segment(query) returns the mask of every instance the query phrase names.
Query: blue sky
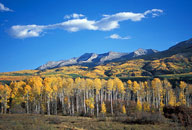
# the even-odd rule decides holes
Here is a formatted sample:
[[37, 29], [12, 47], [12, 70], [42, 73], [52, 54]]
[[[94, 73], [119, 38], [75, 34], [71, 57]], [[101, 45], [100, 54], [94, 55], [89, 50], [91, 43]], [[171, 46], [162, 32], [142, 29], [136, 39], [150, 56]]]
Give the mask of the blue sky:
[[0, 72], [14, 71], [28, 69], [34, 69], [43, 64], [49, 61], [57, 61], [63, 59], [67, 59], [79, 56], [87, 52], [103, 53], [108, 51], [125, 52], [130, 52], [140, 48], [149, 49], [164, 50], [181, 41], [186, 40], [192, 37], [192, 17], [192, 0], [119, 0], [19, 0], [15, 1], [11, 0], [0, 0], [0, 68]]

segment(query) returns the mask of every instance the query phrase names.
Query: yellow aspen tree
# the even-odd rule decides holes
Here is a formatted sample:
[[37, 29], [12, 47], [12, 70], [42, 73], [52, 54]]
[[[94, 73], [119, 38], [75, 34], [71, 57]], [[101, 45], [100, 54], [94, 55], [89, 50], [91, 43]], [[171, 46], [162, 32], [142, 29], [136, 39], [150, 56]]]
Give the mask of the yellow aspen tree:
[[6, 114], [7, 112], [7, 108], [9, 108], [8, 104], [7, 104], [9, 101], [10, 96], [11, 92], [11, 90], [9, 86], [5, 84], [5, 85], [0, 84], [0, 97], [1, 109], [1, 113], [5, 113]]
[[176, 105], [176, 97], [173, 91], [174, 90], [170, 90], [170, 94], [169, 98], [170, 96], [168, 103], [169, 105], [174, 106]]
[[172, 90], [172, 86], [170, 82], [166, 79], [164, 80], [163, 81], [164, 95], [165, 96], [164, 99], [165, 105], [167, 105], [170, 97], [170, 91]]
[[150, 110], [150, 104], [148, 102], [144, 102], [143, 105], [143, 109], [145, 112], [149, 112]]
[[131, 101], [132, 92], [131, 94], [132, 86], [132, 82], [133, 81], [129, 80], [127, 82], [127, 87], [126, 91], [127, 99], [126, 97], [127, 103], [130, 99]]
[[122, 107], [122, 113], [125, 114], [126, 114], [126, 109], [124, 104]]
[[85, 102], [86, 106], [88, 106], [91, 110], [91, 115], [93, 113], [94, 105], [94, 98], [88, 98], [90, 99], [86, 99]]
[[[82, 85], [83, 91], [83, 110], [85, 114], [88, 112], [88, 107], [86, 107], [85, 100], [91, 98], [95, 97], [94, 96], [93, 91], [94, 93], [93, 89], [94, 91], [94, 83], [92, 79], [86, 79], [85, 82], [84, 81]], [[91, 111], [91, 114], [92, 112], [94, 109], [94, 107]], [[86, 86], [83, 86], [84, 85]]]
[[53, 91], [53, 89], [51, 87], [51, 82], [52, 82], [51, 78], [46, 78], [43, 80], [44, 88], [44, 92], [46, 97], [45, 97], [47, 100], [47, 114], [50, 115], [50, 103]]
[[36, 113], [40, 113], [41, 111], [41, 105], [42, 93], [41, 93], [43, 89], [42, 78], [38, 76], [34, 76], [30, 78], [27, 80], [28, 85], [30, 85], [32, 89], [31, 90], [32, 93], [31, 93], [34, 98], [33, 99], [35, 100], [33, 100], [35, 107], [35, 111]]
[[24, 90], [24, 94], [26, 106], [26, 111], [28, 115], [29, 112], [29, 103], [31, 95], [31, 87], [29, 85], [25, 85]]
[[129, 89], [133, 88], [132, 87], [132, 81], [130, 80], [128, 80], [127, 83]]
[[187, 85], [184, 81], [180, 81], [180, 83], [179, 88], [180, 86], [179, 100], [182, 105], [186, 105], [186, 100], [185, 93], [184, 92], [187, 86]]
[[160, 112], [163, 112], [163, 109], [165, 105], [161, 100], [160, 105]]
[[150, 95], [151, 97], [150, 92], [149, 82], [147, 81], [145, 81], [144, 84], [144, 93], [146, 98], [146, 102], [149, 103], [150, 103], [151, 100], [149, 99], [151, 98]]
[[26, 85], [27, 84], [23, 81], [20, 81], [16, 83], [17, 85], [17, 90], [18, 88], [15, 98], [16, 103], [17, 101], [17, 104], [22, 104], [20, 103], [24, 102], [24, 88]]
[[192, 84], [188, 84], [186, 90], [185, 94], [186, 96], [186, 103], [187, 107], [191, 107], [192, 103], [192, 99], [191, 94], [192, 96]]
[[136, 108], [138, 111], [142, 111], [142, 104], [139, 99], [137, 102]]
[[79, 77], [75, 79], [75, 93], [76, 107], [77, 114], [79, 111], [79, 97], [80, 99], [79, 95], [80, 91], [79, 92], [81, 85], [82, 81], [80, 77]]
[[114, 85], [114, 81], [111, 79], [110, 78], [107, 82], [107, 88], [108, 92], [110, 95], [111, 109], [111, 113], [113, 116], [113, 97], [112, 97]]
[[66, 94], [68, 97], [68, 110], [71, 116], [72, 115], [74, 114], [74, 107], [73, 102], [74, 104], [72, 97], [73, 94], [74, 96], [74, 80], [72, 78], [68, 78], [67, 81], [66, 89], [65, 90]]
[[98, 101], [99, 103], [98, 99], [99, 101], [99, 94], [101, 93], [99, 93], [102, 86], [101, 85], [101, 80], [97, 78], [94, 80], [94, 85], [96, 92], [96, 96], [95, 94], [96, 98], [96, 104], [97, 118], [99, 114], [99, 106]]
[[153, 94], [152, 97], [153, 101], [152, 99], [153, 103], [153, 104], [157, 109], [158, 107], [160, 111], [160, 106], [162, 91], [163, 93], [162, 88], [162, 84], [160, 79], [158, 78], [154, 78], [151, 83], [152, 85], [153, 92], [151, 93]]
[[103, 102], [101, 106], [101, 113], [104, 115], [106, 112], [106, 106], [104, 102]]
[[123, 94], [125, 93], [125, 88], [123, 82], [120, 80], [118, 80], [117, 83], [117, 88], [120, 93]]
[[131, 89], [133, 93], [132, 92], [132, 97], [133, 101], [138, 100], [139, 99], [140, 101], [139, 97], [139, 93], [140, 87], [137, 81], [134, 81]]
[[104, 79], [101, 80], [101, 85], [102, 87], [100, 91], [100, 104], [102, 104], [104, 99], [105, 101], [106, 99], [106, 89], [107, 81]]
[[137, 93], [137, 92], [140, 88], [139, 84], [136, 82], [138, 81], [134, 81], [133, 84], [132, 88], [133, 92], [133, 93]]

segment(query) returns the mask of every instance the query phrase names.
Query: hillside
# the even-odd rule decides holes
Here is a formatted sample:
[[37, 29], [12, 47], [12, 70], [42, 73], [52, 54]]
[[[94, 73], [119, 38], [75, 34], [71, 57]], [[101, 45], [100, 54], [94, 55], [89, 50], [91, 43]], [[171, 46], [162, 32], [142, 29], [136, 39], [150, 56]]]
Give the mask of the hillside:
[[74, 77], [85, 77], [94, 78], [98, 77], [101, 78], [118, 77], [122, 78], [141, 77], [153, 77], [157, 76], [164, 77], [183, 77], [187, 76], [191, 81], [192, 63], [192, 39], [185, 41], [181, 42], [170, 48], [164, 51], [160, 52], [155, 51], [150, 49], [146, 50], [142, 49], [139, 49], [131, 53], [124, 53], [110, 52], [102, 54], [89, 53], [85, 53], [85, 54], [77, 58], [73, 58], [67, 61], [49, 62], [46, 64], [41, 66], [36, 70], [30, 70], [11, 72], [4, 73], [0, 73], [0, 80], [18, 80], [25, 79], [28, 77], [35, 75], [40, 75], [43, 77], [51, 76]]

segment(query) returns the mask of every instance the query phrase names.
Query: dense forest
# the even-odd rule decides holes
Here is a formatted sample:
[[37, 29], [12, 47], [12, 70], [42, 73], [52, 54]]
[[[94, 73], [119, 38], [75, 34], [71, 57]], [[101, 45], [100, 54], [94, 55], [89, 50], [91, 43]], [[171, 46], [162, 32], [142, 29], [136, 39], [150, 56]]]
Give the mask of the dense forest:
[[51, 114], [57, 114], [61, 113], [64, 115], [83, 115], [96, 116], [115, 115], [126, 114], [132, 111], [158, 112], [162, 112], [164, 106], [176, 106], [185, 105], [190, 108], [192, 104], [192, 84], [188, 84], [183, 81], [178, 82], [173, 86], [167, 79], [161, 80], [157, 78], [150, 80], [141, 82], [129, 80], [123, 83], [119, 78], [113, 78], [106, 80], [97, 78], [93, 79], [89, 78], [74, 78], [48, 77], [42, 78], [38, 76], [34, 76], [23, 81], [15, 81], [10, 83], [9, 85], [1, 83], [0, 86], [0, 113], [11, 113], [15, 108], [15, 106], [19, 106], [24, 109], [26, 113]]

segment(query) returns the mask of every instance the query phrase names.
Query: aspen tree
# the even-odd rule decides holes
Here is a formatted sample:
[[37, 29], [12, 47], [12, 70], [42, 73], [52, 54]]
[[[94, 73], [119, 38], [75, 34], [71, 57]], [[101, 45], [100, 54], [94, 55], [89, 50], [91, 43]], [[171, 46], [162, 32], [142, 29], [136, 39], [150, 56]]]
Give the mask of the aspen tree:
[[94, 81], [94, 85], [96, 92], [96, 96], [95, 94], [96, 100], [96, 106], [97, 116], [98, 118], [99, 110], [99, 106], [98, 101], [99, 103], [98, 99], [99, 101], [99, 92], [102, 86], [101, 85], [101, 80], [96, 78]]
[[180, 81], [180, 83], [179, 88], [180, 86], [179, 100], [181, 104], [186, 105], [186, 101], [185, 94], [184, 92], [187, 86], [187, 85], [184, 81]]
[[124, 104], [122, 107], [122, 113], [125, 114], [126, 114], [126, 109]]
[[110, 95], [111, 109], [111, 113], [113, 116], [113, 96], [112, 98], [113, 94], [112, 96], [113, 93], [114, 83], [112, 79], [109, 79], [107, 82], [107, 88], [108, 92]]
[[27, 84], [24, 88], [24, 94], [26, 106], [26, 111], [28, 115], [29, 112], [29, 105], [30, 99], [29, 99], [31, 96], [31, 87], [28, 85]]
[[106, 112], [106, 106], [104, 102], [103, 102], [101, 106], [101, 112], [103, 115], [103, 117]]
[[5, 84], [5, 85], [0, 84], [0, 97], [1, 109], [1, 113], [5, 113], [6, 114], [7, 112], [7, 108], [9, 108], [8, 104], [7, 104], [9, 101], [10, 96], [11, 92], [11, 90], [9, 86]]

